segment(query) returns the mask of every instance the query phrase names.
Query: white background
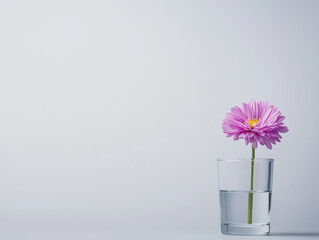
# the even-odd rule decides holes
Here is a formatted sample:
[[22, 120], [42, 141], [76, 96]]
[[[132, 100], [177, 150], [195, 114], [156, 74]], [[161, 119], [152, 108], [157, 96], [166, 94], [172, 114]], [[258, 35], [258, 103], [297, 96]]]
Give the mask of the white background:
[[275, 168], [272, 213], [273, 239], [299, 235], [318, 238], [319, 206], [318, 182], [319, 176], [318, 120], [319, 116], [318, 94], [319, 60], [319, 1], [313, 1], [61, 1], [2, 1], [0, 7], [0, 239], [144, 239], [196, 239], [229, 239], [219, 233], [219, 206], [216, 161], [217, 157], [250, 157], [250, 149], [241, 141], [234, 142], [223, 134], [221, 124], [226, 113], [231, 107], [252, 100], [267, 100], [281, 110], [290, 131], [282, 136], [284, 141], [270, 150], [260, 147], [256, 151], [257, 157], [275, 157]]

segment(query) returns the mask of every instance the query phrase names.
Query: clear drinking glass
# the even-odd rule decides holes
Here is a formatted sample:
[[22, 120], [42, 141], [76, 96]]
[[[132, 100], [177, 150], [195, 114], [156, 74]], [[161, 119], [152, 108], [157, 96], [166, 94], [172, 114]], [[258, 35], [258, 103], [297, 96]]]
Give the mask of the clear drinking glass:
[[221, 217], [221, 230], [223, 234], [244, 235], [268, 235], [270, 231], [270, 214], [272, 187], [273, 171], [274, 159], [257, 158], [253, 160], [253, 166], [251, 159], [240, 158], [242, 159], [217, 159], [218, 169], [219, 186]]

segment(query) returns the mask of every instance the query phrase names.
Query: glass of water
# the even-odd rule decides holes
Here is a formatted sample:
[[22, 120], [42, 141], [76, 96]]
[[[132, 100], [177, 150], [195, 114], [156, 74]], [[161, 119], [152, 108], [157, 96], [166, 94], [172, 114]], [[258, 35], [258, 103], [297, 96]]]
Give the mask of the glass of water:
[[219, 188], [220, 202], [221, 224], [221, 230], [223, 234], [242, 235], [268, 235], [270, 231], [270, 215], [272, 188], [273, 170], [274, 160], [272, 159], [257, 158], [252, 161], [250, 158], [244, 158], [240, 159], [217, 159], [218, 167]]

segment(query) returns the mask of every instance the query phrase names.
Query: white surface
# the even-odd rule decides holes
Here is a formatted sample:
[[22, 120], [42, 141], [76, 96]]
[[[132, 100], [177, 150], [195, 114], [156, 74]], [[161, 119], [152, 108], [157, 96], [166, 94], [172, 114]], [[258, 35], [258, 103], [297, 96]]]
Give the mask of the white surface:
[[150, 239], [159, 240], [209, 240], [213, 239], [220, 240], [238, 239], [264, 240], [281, 240], [294, 239], [298, 240], [305, 239], [319, 239], [319, 233], [309, 233], [311, 232], [304, 233], [288, 232], [274, 233], [268, 236], [241, 236], [223, 235], [215, 229], [211, 229], [211, 233], [198, 233], [186, 230], [180, 231], [136, 231], [128, 231], [124, 230], [111, 233], [100, 229], [92, 230], [74, 229], [71, 231], [70, 229], [66, 230], [59, 229], [54, 231], [32, 230], [16, 232], [18, 231], [2, 231], [1, 234], [2, 239], [10, 240], [21, 239], [28, 239], [39, 240], [43, 239], [54, 240], [71, 240], [75, 239], [80, 240], [88, 239], [101, 240], [107, 239], [118, 240], [133, 239], [146, 240]]
[[289, 234], [295, 232], [309, 233], [318, 231], [319, 214], [318, 173], [319, 166], [318, 129], [319, 109], [318, 105], [319, 47], [319, 1], [74, 1], [10, 1], [0, 1], [0, 224], [0, 234], [6, 239], [60, 239], [89, 238], [90, 234], [97, 240], [109, 235], [120, 235], [124, 238], [141, 239], [138, 234], [163, 235], [167, 238], [195, 239], [231, 238], [219, 235], [219, 211], [216, 157], [249, 157], [251, 149], [242, 142], [234, 142], [222, 133], [221, 124], [226, 112], [233, 106], [252, 99], [267, 100], [278, 107], [285, 116], [290, 132], [283, 136], [283, 142], [272, 150], [257, 148], [256, 157], [270, 157], [275, 159], [274, 185], [272, 211], [272, 230], [283, 234], [275, 239], [293, 238]]

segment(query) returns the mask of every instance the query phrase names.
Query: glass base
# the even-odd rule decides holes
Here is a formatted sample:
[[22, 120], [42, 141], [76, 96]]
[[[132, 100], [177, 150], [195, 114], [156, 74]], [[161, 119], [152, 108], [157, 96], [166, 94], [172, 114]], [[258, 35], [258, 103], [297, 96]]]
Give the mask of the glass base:
[[252, 224], [238, 224], [226, 223], [222, 223], [221, 226], [221, 231], [223, 234], [232, 235], [268, 235], [270, 231], [270, 224], [264, 224], [260, 225]]

